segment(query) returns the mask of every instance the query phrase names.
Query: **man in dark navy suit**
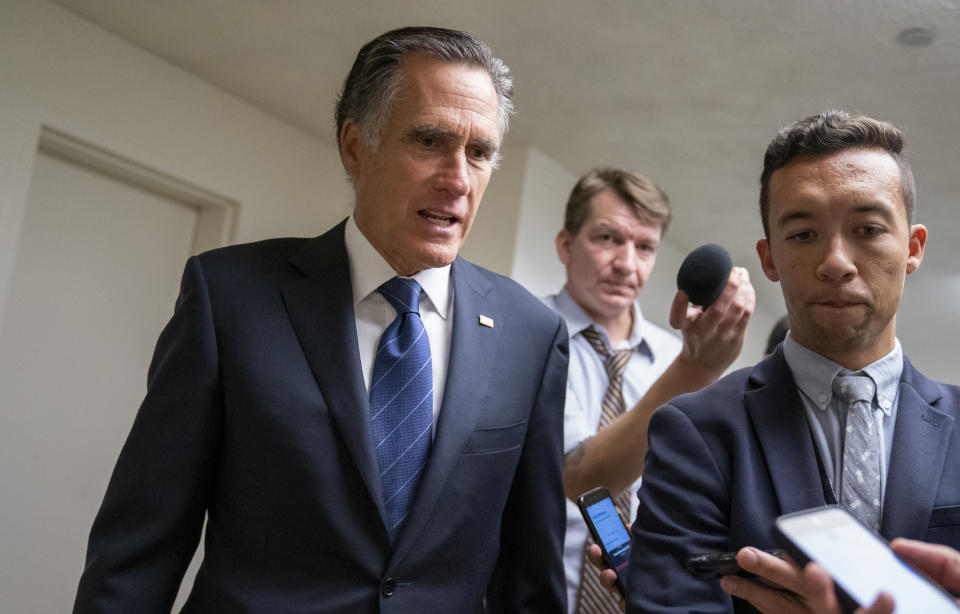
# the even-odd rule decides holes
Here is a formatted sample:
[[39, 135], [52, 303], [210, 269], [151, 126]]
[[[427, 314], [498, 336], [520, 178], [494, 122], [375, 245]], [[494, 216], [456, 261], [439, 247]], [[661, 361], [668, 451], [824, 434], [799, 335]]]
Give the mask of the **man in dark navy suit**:
[[189, 259], [175, 313], [160, 338], [149, 374], [148, 391], [119, 459], [92, 532], [74, 612], [168, 612], [206, 520], [205, 555], [184, 610], [191, 612], [460, 612], [562, 612], [565, 604], [561, 551], [564, 520], [561, 440], [568, 339], [562, 320], [516, 284], [457, 258], [496, 162], [512, 106], [510, 72], [485, 44], [462, 32], [433, 28], [407, 28], [386, 33], [361, 48], [337, 106], [337, 135], [342, 161], [356, 192], [352, 217], [316, 239], [279, 239], [217, 250]]
[[649, 447], [633, 532], [627, 612], [756, 612], [747, 599], [769, 612], [805, 611], [811, 605], [794, 594], [738, 578], [703, 580], [688, 574], [683, 563], [692, 554], [754, 547], [741, 554], [751, 565], [757, 550], [775, 547], [772, 524], [778, 515], [832, 503], [843, 505], [886, 538], [903, 537], [960, 547], [960, 462], [960, 388], [928, 381], [905, 357], [895, 333], [896, 314], [905, 279], [922, 261], [928, 230], [915, 222], [913, 174], [902, 153], [903, 134], [889, 123], [835, 110], [804, 119], [781, 131], [767, 149], [761, 181], [761, 212], [765, 235], [756, 245], [766, 277], [780, 283], [788, 313], [790, 334], [772, 356], [753, 367], [732, 374], [699, 392], [678, 397], [656, 411], [649, 427]]

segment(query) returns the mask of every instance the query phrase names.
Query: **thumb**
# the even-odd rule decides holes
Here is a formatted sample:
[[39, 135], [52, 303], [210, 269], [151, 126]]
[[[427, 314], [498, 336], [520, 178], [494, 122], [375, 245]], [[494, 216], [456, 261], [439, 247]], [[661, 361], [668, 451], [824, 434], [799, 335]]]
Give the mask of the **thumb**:
[[671, 327], [677, 330], [683, 330], [687, 327], [688, 321], [686, 317], [687, 309], [689, 303], [689, 299], [686, 293], [682, 290], [678, 290], [674, 298], [670, 309], [669, 318], [669, 322]]

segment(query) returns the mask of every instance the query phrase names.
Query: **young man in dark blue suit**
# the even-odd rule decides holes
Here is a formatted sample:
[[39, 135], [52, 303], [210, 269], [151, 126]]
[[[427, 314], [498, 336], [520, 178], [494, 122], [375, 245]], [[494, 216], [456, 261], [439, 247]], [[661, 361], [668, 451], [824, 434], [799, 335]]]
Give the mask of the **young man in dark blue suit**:
[[[767, 149], [761, 183], [761, 212], [766, 237], [756, 244], [765, 275], [782, 286], [791, 333], [773, 356], [751, 368], [741, 370], [696, 393], [678, 397], [655, 412], [649, 428], [649, 447], [633, 532], [627, 612], [750, 612], [754, 606], [724, 591], [751, 598], [769, 609], [756, 595], [778, 598], [770, 612], [804, 611], [809, 605], [792, 595], [739, 579], [701, 580], [684, 570], [685, 558], [696, 553], [774, 547], [773, 522], [781, 514], [838, 502], [866, 515], [885, 538], [904, 537], [960, 547], [960, 464], [954, 461], [960, 454], [960, 389], [928, 380], [905, 358], [895, 334], [895, 316], [906, 276], [921, 264], [928, 230], [915, 222], [913, 174], [902, 154], [903, 134], [891, 124], [832, 110], [806, 119], [780, 132]], [[864, 375], [869, 384], [863, 428], [874, 438], [863, 463], [873, 462], [875, 494], [857, 500], [855, 482], [845, 470], [854, 466], [843, 448], [853, 429], [834, 379]]]
[[561, 612], [565, 601], [561, 551], [564, 520], [562, 473], [562, 415], [568, 339], [561, 319], [513, 282], [457, 258], [494, 167], [511, 109], [512, 83], [507, 69], [483, 43], [464, 33], [435, 28], [408, 28], [383, 34], [360, 50], [337, 107], [338, 144], [356, 193], [354, 216], [316, 239], [280, 239], [208, 252], [188, 261], [175, 314], [158, 342], [146, 396], [116, 467], [92, 532], [74, 612], [168, 612], [207, 517], [204, 559], [184, 610], [189, 612]]

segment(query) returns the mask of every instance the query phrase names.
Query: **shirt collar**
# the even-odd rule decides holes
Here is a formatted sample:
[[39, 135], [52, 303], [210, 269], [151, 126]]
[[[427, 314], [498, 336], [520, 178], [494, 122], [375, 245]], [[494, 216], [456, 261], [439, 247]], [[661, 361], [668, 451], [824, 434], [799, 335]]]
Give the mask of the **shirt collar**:
[[[565, 321], [570, 337], [574, 337], [588, 327], [592, 326], [602, 333], [609, 344], [609, 336], [604, 327], [594, 322], [586, 313], [572, 298], [564, 288], [556, 298], [556, 308]], [[630, 336], [619, 347], [611, 349], [617, 350], [631, 348], [649, 348], [649, 344], [645, 343], [642, 331], [645, 320], [639, 307], [636, 302], [631, 307], [634, 313], [633, 324]], [[652, 361], [653, 355], [652, 349], [648, 350]]]
[[[853, 373], [831, 360], [799, 344], [788, 334], [783, 344], [784, 357], [793, 375], [796, 385], [820, 410], [825, 410], [830, 406], [832, 398], [832, 381], [838, 375]], [[899, 340], [895, 338], [895, 346], [887, 355], [860, 370], [864, 374], [869, 376], [876, 385], [876, 404], [886, 415], [890, 415], [897, 392], [903, 365], [903, 355]]]
[[[348, 257], [354, 302], [354, 306], [379, 288], [385, 282], [398, 275], [358, 228], [352, 215], [348, 220], [345, 229], [345, 246]], [[419, 283], [438, 314], [444, 319], [448, 318], [451, 299], [450, 272], [451, 265], [437, 268], [426, 269], [411, 276]]]

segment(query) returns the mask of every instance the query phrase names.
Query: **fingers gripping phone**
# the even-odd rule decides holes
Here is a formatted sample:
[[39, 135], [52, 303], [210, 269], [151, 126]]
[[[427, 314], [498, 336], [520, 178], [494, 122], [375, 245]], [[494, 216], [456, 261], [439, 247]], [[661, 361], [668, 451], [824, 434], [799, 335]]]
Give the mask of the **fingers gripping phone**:
[[608, 490], [602, 487], [598, 487], [578, 496], [578, 506], [595, 542], [600, 546], [605, 564], [617, 573], [616, 585], [621, 595], [626, 597], [626, 572], [629, 561], [631, 536], [618, 513]]
[[[754, 577], [753, 574], [744, 571], [738, 564], [736, 558], [739, 551], [718, 551], [691, 555], [686, 561], [687, 570], [695, 576], [702, 578], [719, 578], [726, 575], [741, 575], [747, 577]], [[766, 550], [767, 553], [783, 559], [787, 554], [782, 550]]]
[[893, 597], [897, 614], [959, 614], [960, 609], [949, 595], [898, 558], [883, 539], [858, 521], [841, 507], [828, 506], [785, 515], [778, 518], [775, 525], [775, 537], [801, 567], [811, 560], [822, 566], [833, 579], [841, 602], [849, 612], [859, 606], [870, 606], [882, 590]]

